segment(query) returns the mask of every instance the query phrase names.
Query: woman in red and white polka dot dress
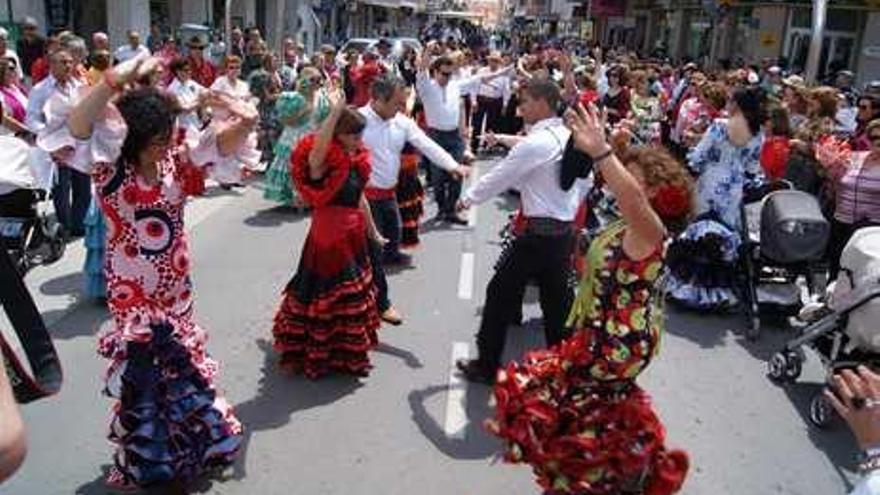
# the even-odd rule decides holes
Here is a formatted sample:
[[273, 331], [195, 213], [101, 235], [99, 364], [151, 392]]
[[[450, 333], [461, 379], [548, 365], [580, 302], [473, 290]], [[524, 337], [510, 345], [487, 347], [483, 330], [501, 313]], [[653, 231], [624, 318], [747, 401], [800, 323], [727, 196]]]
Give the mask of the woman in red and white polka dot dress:
[[108, 483], [115, 488], [186, 483], [211, 470], [230, 465], [241, 441], [241, 426], [225, 399], [214, 389], [213, 380], [219, 366], [206, 353], [207, 332], [194, 321], [189, 251], [183, 223], [186, 195], [181, 185], [186, 169], [232, 156], [244, 145], [258, 117], [255, 108], [221, 95], [211, 96], [211, 104], [235, 115], [220, 127], [211, 128], [182, 145], [175, 145], [177, 108], [174, 97], [152, 88], [128, 88], [130, 82], [151, 71], [154, 61], [150, 59], [124, 63], [107, 72], [106, 78], [74, 103], [52, 98], [47, 105], [48, 127], [38, 138], [38, 145], [53, 155], [56, 161], [91, 174], [107, 224], [105, 271], [108, 288], [108, 304], [113, 320], [99, 340], [99, 353], [110, 360], [104, 393], [115, 399], [109, 437], [117, 447]]

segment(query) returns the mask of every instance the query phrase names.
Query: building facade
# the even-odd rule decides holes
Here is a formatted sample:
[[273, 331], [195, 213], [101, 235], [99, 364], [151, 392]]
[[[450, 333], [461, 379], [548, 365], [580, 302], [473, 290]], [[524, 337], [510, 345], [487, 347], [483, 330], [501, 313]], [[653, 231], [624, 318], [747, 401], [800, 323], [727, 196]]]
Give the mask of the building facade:
[[[808, 0], [792, 1], [720, 0], [593, 0], [580, 2], [573, 12], [573, 23], [591, 23], [592, 40], [606, 46], [624, 46], [643, 55], [664, 55], [674, 60], [692, 59], [713, 65], [741, 62], [759, 62], [768, 59], [797, 71], [804, 70], [811, 37], [812, 17], [812, 2]], [[841, 69], [853, 70], [861, 82], [880, 78], [880, 3], [876, 0], [839, 0], [828, 4], [819, 71], [820, 80]]]

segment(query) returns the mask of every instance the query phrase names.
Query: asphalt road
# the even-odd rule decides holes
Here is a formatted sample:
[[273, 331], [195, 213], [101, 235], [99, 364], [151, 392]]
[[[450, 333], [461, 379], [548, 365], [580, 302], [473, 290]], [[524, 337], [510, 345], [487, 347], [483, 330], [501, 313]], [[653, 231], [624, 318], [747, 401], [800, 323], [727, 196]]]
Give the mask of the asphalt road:
[[[218, 384], [224, 390], [246, 428], [246, 443], [231, 480], [202, 484], [195, 493], [230, 494], [384, 494], [538, 494], [528, 467], [503, 464], [496, 456], [499, 444], [482, 429], [481, 422], [492, 413], [487, 387], [463, 384], [450, 371], [452, 357], [474, 352], [473, 340], [488, 279], [498, 250], [498, 232], [514, 203], [501, 197], [479, 207], [470, 227], [447, 228], [425, 221], [421, 246], [414, 254], [414, 267], [390, 273], [391, 298], [407, 319], [403, 326], [382, 328], [381, 345], [372, 357], [375, 368], [367, 379], [335, 377], [315, 382], [279, 374], [271, 347], [271, 322], [282, 288], [294, 271], [309, 219], [272, 206], [255, 186], [242, 191], [217, 194], [195, 201], [187, 212], [192, 249], [197, 319], [210, 331], [209, 349], [222, 365]], [[692, 467], [683, 494], [843, 494], [852, 486], [855, 446], [842, 424], [829, 431], [817, 431], [806, 423], [807, 404], [823, 377], [815, 359], [810, 359], [800, 383], [782, 388], [766, 379], [764, 361], [792, 332], [768, 331], [757, 344], [746, 341], [741, 333], [745, 320], [739, 316], [720, 317], [678, 312], [671, 307], [661, 353], [641, 379], [667, 424], [669, 443], [690, 452]], [[111, 446], [105, 439], [110, 402], [100, 394], [104, 361], [95, 354], [95, 332], [108, 316], [104, 308], [80, 299], [82, 251], [81, 241], [57, 265], [37, 269], [27, 277], [30, 288], [51, 326], [66, 374], [63, 391], [56, 397], [24, 407], [30, 450], [26, 463], [15, 477], [0, 487], [0, 495], [104, 494], [103, 475], [109, 466]], [[536, 296], [529, 293], [525, 327], [512, 328], [507, 342], [510, 359], [542, 342]]]

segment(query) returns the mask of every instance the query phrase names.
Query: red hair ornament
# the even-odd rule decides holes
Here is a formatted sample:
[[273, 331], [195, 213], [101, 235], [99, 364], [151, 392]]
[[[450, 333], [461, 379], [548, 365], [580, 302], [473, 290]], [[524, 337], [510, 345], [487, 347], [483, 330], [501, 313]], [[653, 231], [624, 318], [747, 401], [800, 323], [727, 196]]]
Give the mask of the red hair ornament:
[[681, 186], [667, 185], [658, 189], [657, 192], [651, 200], [651, 205], [661, 218], [666, 219], [678, 219], [687, 215], [690, 209], [690, 199], [688, 190]]

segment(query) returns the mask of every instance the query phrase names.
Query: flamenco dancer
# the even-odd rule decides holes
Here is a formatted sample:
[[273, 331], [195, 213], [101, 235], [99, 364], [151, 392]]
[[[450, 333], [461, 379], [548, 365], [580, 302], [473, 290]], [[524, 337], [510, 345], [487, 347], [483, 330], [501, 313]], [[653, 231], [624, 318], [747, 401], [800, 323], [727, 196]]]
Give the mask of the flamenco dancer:
[[510, 462], [530, 464], [545, 494], [607, 495], [629, 493], [664, 495], [679, 492], [689, 467], [686, 453], [666, 450], [664, 428], [653, 409], [650, 397], [634, 381], [657, 353], [663, 325], [662, 302], [655, 283], [663, 267], [664, 245], [668, 230], [684, 225], [691, 207], [691, 186], [689, 174], [667, 152], [653, 148], [636, 149], [623, 157], [624, 165], [605, 141], [604, 121], [592, 106], [588, 111], [581, 106], [565, 115], [577, 148], [593, 157], [595, 169], [618, 200], [622, 219], [608, 226], [592, 243], [587, 255], [588, 265], [568, 321], [576, 330], [558, 346], [527, 354], [522, 363], [510, 363], [499, 375], [493, 392], [497, 403], [495, 420], [489, 422], [489, 428], [506, 442], [505, 459]]
[[283, 91], [275, 102], [275, 111], [284, 128], [275, 145], [274, 158], [266, 174], [266, 187], [264, 191], [264, 198], [288, 205], [297, 210], [304, 208], [304, 203], [296, 194], [290, 176], [290, 159], [292, 151], [304, 136], [317, 130], [329, 112], [329, 103], [326, 94], [322, 89], [324, 78], [316, 68], [306, 67], [301, 72], [297, 81], [297, 91]]
[[131, 82], [156, 70], [158, 59], [137, 58], [106, 71], [103, 80], [77, 101], [53, 97], [47, 104], [48, 126], [39, 136], [38, 145], [69, 166], [91, 174], [107, 224], [105, 272], [112, 323], [99, 339], [99, 353], [111, 361], [106, 374], [105, 394], [115, 399], [109, 437], [117, 446], [107, 483], [111, 488], [125, 490], [156, 485], [185, 484], [213, 470], [226, 468], [236, 455], [242, 430], [228, 403], [212, 385], [219, 366], [205, 351], [207, 332], [194, 321], [188, 246], [183, 224], [186, 199], [177, 177], [180, 165], [190, 160], [201, 165], [234, 155], [245, 144], [259, 117], [253, 108], [223, 95], [213, 95], [209, 104], [232, 115], [221, 127], [211, 127], [187, 148], [173, 146], [178, 108], [173, 96], [150, 87], [127, 89]]
[[280, 364], [283, 369], [317, 380], [331, 371], [366, 376], [371, 368], [368, 351], [378, 344], [377, 330], [380, 324], [371, 266], [369, 241], [382, 243], [382, 239], [375, 227], [363, 191], [370, 174], [370, 153], [360, 141], [367, 121], [359, 112], [346, 106], [344, 97], [339, 90], [331, 95], [331, 111], [318, 133], [305, 136], [294, 151], [291, 161], [293, 179], [302, 197], [313, 209], [310, 230], [302, 251], [297, 271], [284, 290], [282, 302], [274, 318], [274, 347], [281, 356]]

